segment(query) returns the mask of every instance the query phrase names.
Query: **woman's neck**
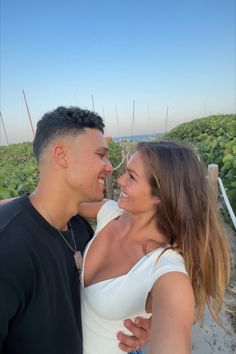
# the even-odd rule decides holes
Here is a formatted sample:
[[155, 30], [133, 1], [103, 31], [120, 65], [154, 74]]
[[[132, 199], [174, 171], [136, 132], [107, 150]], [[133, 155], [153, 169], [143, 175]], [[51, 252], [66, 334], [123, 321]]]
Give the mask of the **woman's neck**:
[[157, 248], [167, 244], [167, 238], [157, 230], [156, 224], [156, 220], [153, 216], [147, 215], [134, 215], [127, 212], [123, 214], [123, 218], [120, 218], [120, 225], [123, 231], [122, 234], [131, 241], [137, 243], [143, 244], [147, 250], [146, 254]]

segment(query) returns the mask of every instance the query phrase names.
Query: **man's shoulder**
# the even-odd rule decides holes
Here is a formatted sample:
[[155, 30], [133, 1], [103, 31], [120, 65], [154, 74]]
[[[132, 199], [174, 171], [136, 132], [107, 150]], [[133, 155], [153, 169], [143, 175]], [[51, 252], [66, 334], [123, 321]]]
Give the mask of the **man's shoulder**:
[[23, 197], [19, 197], [1, 206], [0, 207], [0, 232], [7, 228], [8, 225], [14, 222], [15, 223], [19, 214], [21, 214], [24, 210], [24, 206], [22, 202], [22, 201], [25, 197], [24, 195]]

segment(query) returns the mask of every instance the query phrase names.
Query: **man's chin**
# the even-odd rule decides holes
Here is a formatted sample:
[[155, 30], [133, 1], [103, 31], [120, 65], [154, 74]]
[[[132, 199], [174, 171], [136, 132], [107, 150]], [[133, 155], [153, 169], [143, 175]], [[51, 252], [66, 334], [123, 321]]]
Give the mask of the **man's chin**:
[[92, 202], [99, 202], [103, 200], [104, 198], [104, 194], [99, 195], [101, 196], [95, 196], [88, 201]]

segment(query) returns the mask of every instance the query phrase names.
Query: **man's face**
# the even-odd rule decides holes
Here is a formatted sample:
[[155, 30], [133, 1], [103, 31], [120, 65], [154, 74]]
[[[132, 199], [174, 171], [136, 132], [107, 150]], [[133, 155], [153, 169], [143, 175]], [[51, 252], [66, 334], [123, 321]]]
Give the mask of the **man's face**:
[[86, 201], [97, 201], [102, 200], [104, 196], [103, 194], [105, 187], [105, 179], [112, 171], [112, 166], [107, 157], [108, 152], [108, 148], [103, 135], [98, 129], [85, 128], [85, 132], [76, 136], [76, 137], [72, 139], [68, 146], [68, 157], [67, 180], [69, 186], [78, 198], [79, 202]]

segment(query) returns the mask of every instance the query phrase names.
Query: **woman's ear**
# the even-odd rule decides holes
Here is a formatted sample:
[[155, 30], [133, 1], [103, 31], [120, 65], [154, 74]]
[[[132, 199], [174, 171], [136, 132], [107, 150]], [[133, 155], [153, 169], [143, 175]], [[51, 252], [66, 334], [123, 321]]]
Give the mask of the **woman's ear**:
[[159, 204], [160, 202], [160, 197], [156, 196], [153, 196], [153, 200], [155, 204]]

